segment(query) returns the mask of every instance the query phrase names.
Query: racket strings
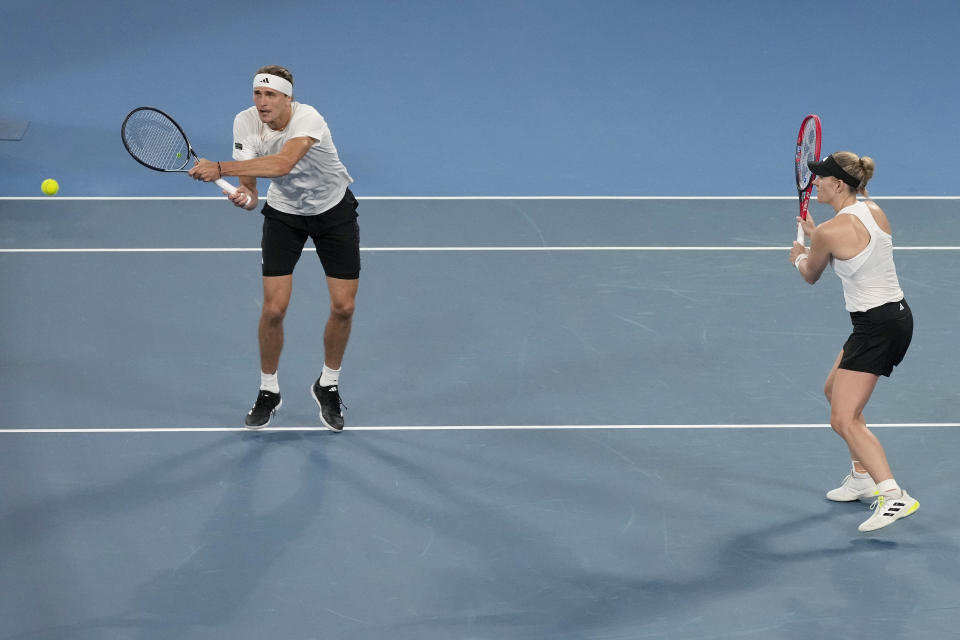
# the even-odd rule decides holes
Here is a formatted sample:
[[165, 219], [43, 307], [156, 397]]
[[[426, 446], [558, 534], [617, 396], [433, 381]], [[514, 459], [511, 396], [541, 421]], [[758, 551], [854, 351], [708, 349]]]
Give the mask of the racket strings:
[[155, 111], [143, 110], [135, 113], [127, 121], [124, 127], [123, 136], [131, 153], [143, 163], [160, 170], [180, 170], [190, 161], [187, 141], [174, 123], [162, 114]]
[[798, 180], [801, 185], [808, 185], [812, 177], [812, 173], [806, 163], [817, 160], [817, 135], [815, 123], [811, 121], [805, 126], [802, 138], [800, 156], [797, 168], [798, 174]]

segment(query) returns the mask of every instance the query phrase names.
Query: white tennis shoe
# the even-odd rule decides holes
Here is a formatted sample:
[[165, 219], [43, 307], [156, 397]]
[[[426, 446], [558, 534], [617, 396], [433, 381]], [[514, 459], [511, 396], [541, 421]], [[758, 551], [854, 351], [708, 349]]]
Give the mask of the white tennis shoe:
[[868, 519], [859, 525], [858, 529], [862, 532], [872, 531], [889, 525], [899, 519], [910, 515], [918, 509], [919, 505], [918, 501], [908, 495], [906, 491], [902, 491], [902, 497], [894, 498], [881, 493], [871, 506], [873, 513]]
[[829, 500], [842, 502], [846, 502], [871, 498], [875, 497], [878, 493], [877, 487], [872, 478], [855, 478], [852, 474], [848, 474], [843, 480], [840, 487], [827, 492], [826, 496]]

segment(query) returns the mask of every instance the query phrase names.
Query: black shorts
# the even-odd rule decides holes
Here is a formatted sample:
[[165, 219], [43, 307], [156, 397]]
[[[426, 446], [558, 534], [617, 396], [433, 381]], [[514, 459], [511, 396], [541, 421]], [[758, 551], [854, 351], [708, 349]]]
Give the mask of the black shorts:
[[852, 312], [853, 331], [844, 345], [839, 368], [889, 376], [895, 366], [902, 361], [911, 341], [913, 332], [913, 318], [912, 313], [906, 301], [902, 300], [875, 307], [865, 312]]
[[290, 214], [278, 211], [267, 204], [261, 209], [264, 217], [261, 247], [263, 276], [283, 276], [292, 274], [308, 237], [312, 238], [325, 273], [329, 277], [343, 279], [358, 279], [360, 270], [359, 231], [357, 208], [359, 204], [348, 188], [343, 198], [336, 206], [320, 214], [307, 216]]

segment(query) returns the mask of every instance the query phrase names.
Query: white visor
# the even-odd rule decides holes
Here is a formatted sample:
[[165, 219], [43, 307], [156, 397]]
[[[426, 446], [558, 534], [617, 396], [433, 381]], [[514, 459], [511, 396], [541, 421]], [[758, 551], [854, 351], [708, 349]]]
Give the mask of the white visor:
[[255, 89], [259, 87], [271, 89], [289, 96], [293, 96], [293, 86], [289, 81], [279, 76], [263, 73], [265, 74], [257, 74], [254, 79], [253, 85]]

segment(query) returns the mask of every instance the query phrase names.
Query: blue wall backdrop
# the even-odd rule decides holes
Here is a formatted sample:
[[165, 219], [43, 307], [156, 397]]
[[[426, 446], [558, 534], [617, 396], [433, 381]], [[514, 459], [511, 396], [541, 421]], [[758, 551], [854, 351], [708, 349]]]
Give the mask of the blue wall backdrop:
[[877, 195], [955, 195], [960, 192], [953, 155], [960, 137], [956, 114], [960, 91], [953, 66], [960, 57], [960, 4], [953, 0], [772, 2], [763, 0], [648, 2], [640, 0], [450, 0], [319, 2], [276, 0], [253, 9], [226, 1], [142, 3], [4, 0], [0, 42], [7, 80], [0, 95], [0, 120], [30, 120], [22, 141], [0, 141], [0, 196], [39, 196], [42, 178], [57, 177], [63, 196], [212, 195], [212, 187], [147, 171], [127, 157], [117, 134], [122, 117], [136, 105], [163, 107], [181, 120], [199, 153], [212, 158], [230, 157], [232, 115], [250, 104], [252, 73], [263, 64], [284, 64], [295, 74], [297, 98], [317, 107], [326, 117], [360, 195], [791, 195], [792, 143], [802, 115], [817, 111], [824, 121], [826, 151], [844, 148], [875, 157], [878, 167], [873, 192]]

